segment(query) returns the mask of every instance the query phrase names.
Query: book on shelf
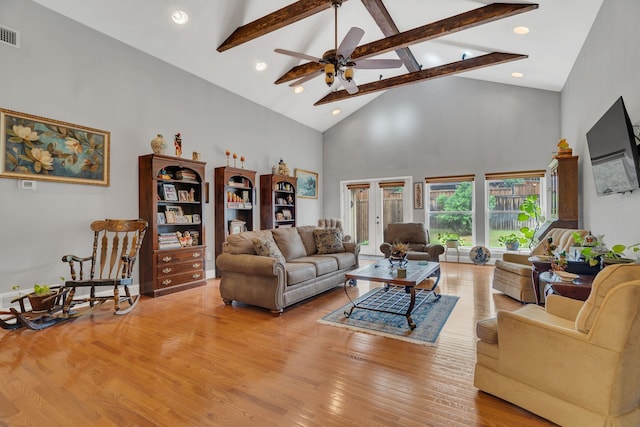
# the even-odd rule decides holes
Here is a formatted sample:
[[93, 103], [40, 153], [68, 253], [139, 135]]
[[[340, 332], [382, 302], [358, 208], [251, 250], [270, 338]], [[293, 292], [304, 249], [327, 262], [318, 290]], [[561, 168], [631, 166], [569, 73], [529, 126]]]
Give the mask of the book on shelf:
[[179, 239], [175, 233], [158, 233], [158, 239], [159, 249], [181, 248], [181, 245]]
[[179, 180], [190, 181], [197, 181], [197, 177], [195, 173], [191, 171], [187, 170], [178, 170], [175, 174], [175, 179]]

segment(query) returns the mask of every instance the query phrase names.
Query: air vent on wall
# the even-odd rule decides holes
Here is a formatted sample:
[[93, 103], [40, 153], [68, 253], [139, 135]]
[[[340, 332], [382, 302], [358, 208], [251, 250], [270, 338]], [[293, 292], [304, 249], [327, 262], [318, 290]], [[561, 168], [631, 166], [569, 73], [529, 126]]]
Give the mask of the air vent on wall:
[[4, 44], [18, 48], [20, 48], [20, 34], [16, 31], [10, 29], [0, 24], [0, 44]]

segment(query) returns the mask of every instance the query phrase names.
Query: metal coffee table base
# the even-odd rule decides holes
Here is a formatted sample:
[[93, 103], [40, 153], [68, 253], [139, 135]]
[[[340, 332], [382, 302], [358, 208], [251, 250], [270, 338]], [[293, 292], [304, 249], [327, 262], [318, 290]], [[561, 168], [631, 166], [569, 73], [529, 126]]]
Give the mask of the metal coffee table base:
[[[405, 316], [411, 329], [415, 329], [416, 325], [411, 316], [414, 310], [433, 296], [431, 303], [440, 300], [440, 295], [434, 292], [440, 279], [440, 271], [438, 263], [432, 263], [428, 269], [421, 266], [415, 272], [414, 280], [391, 277], [385, 280], [384, 273], [375, 266], [357, 270], [347, 275], [344, 287], [345, 293], [353, 305], [350, 309], [344, 312], [346, 317], [350, 317], [354, 309], [357, 308]], [[348, 283], [354, 279], [360, 279], [372, 281], [383, 282], [385, 285], [363, 299], [354, 301], [348, 293]], [[429, 289], [415, 288], [427, 278], [434, 278], [433, 286]]]

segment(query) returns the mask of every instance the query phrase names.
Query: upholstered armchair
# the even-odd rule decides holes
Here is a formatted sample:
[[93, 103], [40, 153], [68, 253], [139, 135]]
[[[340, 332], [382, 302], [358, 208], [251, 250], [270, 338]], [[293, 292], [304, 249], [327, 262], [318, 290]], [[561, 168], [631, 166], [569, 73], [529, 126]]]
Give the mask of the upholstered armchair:
[[351, 236], [344, 233], [342, 222], [340, 219], [332, 218], [323, 218], [318, 220], [318, 227], [325, 229], [338, 229], [342, 234], [342, 242], [351, 242]]
[[609, 265], [595, 277], [590, 296], [583, 302], [556, 295], [549, 296], [545, 307], [529, 304], [513, 312], [500, 311], [496, 318], [484, 320], [477, 323], [476, 330], [478, 336], [474, 383], [477, 388], [521, 407], [560, 425], [567, 426], [640, 426], [640, 365], [637, 360], [640, 353], [640, 265]]
[[496, 259], [493, 280], [493, 288], [500, 291], [513, 298], [524, 303], [532, 303], [536, 302], [532, 278], [533, 266], [529, 258], [535, 255], [545, 255], [545, 250], [544, 243], [548, 237], [551, 237], [553, 242], [559, 249], [568, 251], [574, 242], [573, 233], [578, 232], [582, 237], [588, 233], [586, 230], [556, 228], [550, 230], [541, 240], [541, 242], [528, 254], [504, 252], [502, 259]]
[[423, 223], [390, 223], [384, 231], [384, 243], [381, 244], [380, 249], [386, 258], [390, 257], [393, 243], [407, 243], [411, 249], [407, 254], [407, 259], [412, 260], [422, 260], [438, 262], [440, 254], [444, 253], [444, 247], [439, 244], [430, 244], [429, 232], [425, 227]]

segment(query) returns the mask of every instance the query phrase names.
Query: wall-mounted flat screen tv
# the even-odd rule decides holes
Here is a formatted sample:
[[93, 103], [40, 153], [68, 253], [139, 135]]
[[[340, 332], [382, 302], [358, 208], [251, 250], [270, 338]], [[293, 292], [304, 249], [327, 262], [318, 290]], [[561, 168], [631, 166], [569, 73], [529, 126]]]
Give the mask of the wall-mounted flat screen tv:
[[627, 113], [622, 96], [621, 96], [586, 134], [595, 185], [598, 196], [627, 192], [640, 188], [640, 170], [637, 147], [631, 122]]

